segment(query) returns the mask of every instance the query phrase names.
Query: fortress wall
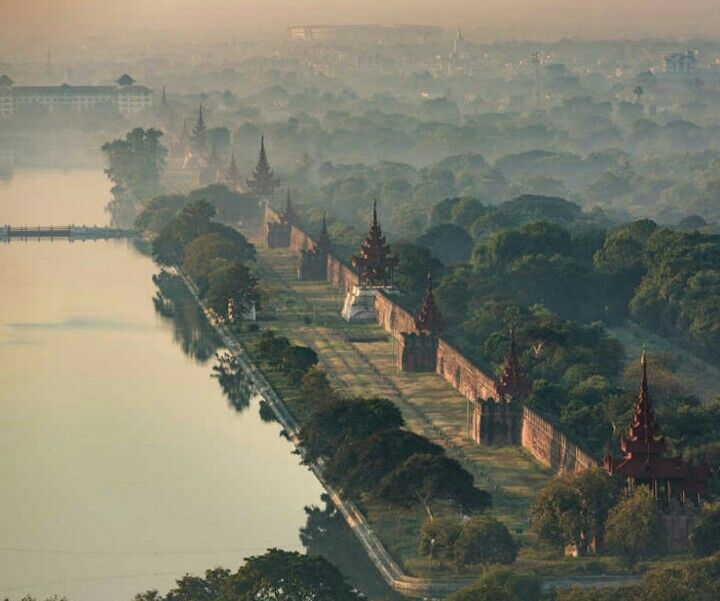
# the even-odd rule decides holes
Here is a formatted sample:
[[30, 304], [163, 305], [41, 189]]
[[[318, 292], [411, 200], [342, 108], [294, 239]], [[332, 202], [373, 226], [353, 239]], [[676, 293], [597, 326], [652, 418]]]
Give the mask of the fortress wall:
[[389, 296], [381, 291], [377, 291], [375, 298], [375, 306], [378, 322], [386, 332], [397, 337], [401, 332], [416, 332], [414, 316], [394, 302]]
[[[525, 406], [523, 410], [519, 444], [530, 452], [536, 460], [556, 471], [571, 472], [580, 471], [597, 465], [596, 461], [573, 443], [558, 429], [548, 421]], [[466, 398], [472, 401], [496, 398], [494, 377], [487, 374], [441, 337], [438, 342], [436, 371]], [[414, 316], [397, 304], [387, 294], [380, 292], [376, 295], [375, 304], [379, 324], [389, 333], [415, 332]], [[327, 259], [327, 281], [336, 288], [347, 291], [358, 284], [358, 277], [353, 271], [342, 264], [336, 257], [329, 255]], [[314, 240], [299, 228], [292, 226], [290, 247], [297, 252], [315, 245]], [[281, 222], [279, 214], [270, 207], [266, 207], [265, 214], [266, 222]]]
[[536, 460], [555, 471], [568, 472], [576, 472], [597, 466], [597, 462], [573, 443], [568, 440], [566, 436], [548, 421], [529, 408], [524, 406], [520, 438], [521, 445], [531, 453]]
[[479, 398], [488, 399], [496, 397], [494, 378], [486, 374], [479, 368], [442, 338], [438, 342], [437, 365], [436, 371], [455, 388], [468, 399], [474, 401]]

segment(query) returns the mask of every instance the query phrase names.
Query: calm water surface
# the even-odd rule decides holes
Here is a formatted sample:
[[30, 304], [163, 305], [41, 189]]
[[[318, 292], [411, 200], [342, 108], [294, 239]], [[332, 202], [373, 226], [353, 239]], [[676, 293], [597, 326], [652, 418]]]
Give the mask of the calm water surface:
[[[244, 557], [272, 546], [302, 550], [297, 530], [306, 524], [305, 505], [319, 503], [320, 486], [279, 435], [279, 425], [261, 422], [255, 403], [241, 413], [230, 407], [211, 371], [214, 359], [198, 360], [214, 351], [190, 316], [174, 322], [159, 315], [151, 301], [158, 291], [151, 278], [157, 267], [126, 241], [68, 242], [35, 241], [0, 244], [0, 560], [0, 598], [60, 593], [75, 601], [129, 601], [136, 592], [150, 588], [166, 591], [177, 576], [219, 565], [236, 569]], [[17, 171], [10, 181], [0, 181], [0, 222], [21, 225], [80, 223], [105, 225], [109, 183], [98, 171]]]

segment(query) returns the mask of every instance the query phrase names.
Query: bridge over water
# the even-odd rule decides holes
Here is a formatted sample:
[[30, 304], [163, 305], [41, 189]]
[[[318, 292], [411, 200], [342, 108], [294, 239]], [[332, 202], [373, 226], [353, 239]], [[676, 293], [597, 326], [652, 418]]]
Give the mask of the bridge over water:
[[114, 228], [103, 226], [82, 226], [70, 224], [66, 226], [41, 226], [31, 227], [23, 226], [19, 227], [7, 225], [0, 228], [0, 241], [8, 242], [14, 239], [20, 240], [37, 239], [67, 239], [71, 241], [78, 240], [103, 240], [123, 238], [130, 238], [140, 235], [138, 231], [131, 229]]

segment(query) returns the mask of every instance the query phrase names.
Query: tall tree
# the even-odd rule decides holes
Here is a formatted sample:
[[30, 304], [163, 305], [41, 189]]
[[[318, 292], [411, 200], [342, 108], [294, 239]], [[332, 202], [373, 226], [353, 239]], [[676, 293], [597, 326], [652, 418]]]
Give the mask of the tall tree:
[[323, 557], [302, 555], [296, 552], [289, 552], [271, 548], [264, 555], [247, 558], [245, 564], [227, 580], [218, 601], [360, 601], [365, 598], [350, 587], [341, 573]]
[[136, 199], [143, 199], [151, 196], [159, 190], [160, 179], [165, 167], [165, 158], [168, 150], [159, 142], [164, 133], [155, 129], [149, 129], [135, 128], [126, 134], [125, 138], [106, 143], [100, 148], [106, 157], [107, 163], [106, 174], [115, 185], [113, 193], [129, 192]]
[[430, 518], [434, 518], [432, 503], [441, 500], [451, 500], [456, 502], [466, 511], [481, 511], [491, 506], [491, 494], [474, 487], [473, 476], [462, 467], [458, 462], [443, 455], [415, 454], [383, 478], [374, 493], [377, 498], [392, 504], [407, 507], [422, 505]]

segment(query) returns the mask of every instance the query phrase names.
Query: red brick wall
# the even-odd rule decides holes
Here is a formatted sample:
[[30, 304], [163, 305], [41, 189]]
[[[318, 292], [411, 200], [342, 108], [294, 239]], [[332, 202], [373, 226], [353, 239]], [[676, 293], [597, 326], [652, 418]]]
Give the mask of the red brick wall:
[[358, 284], [358, 277], [353, 271], [346, 267], [336, 258], [328, 254], [327, 281], [336, 288], [342, 288], [347, 291], [352, 289], [352, 287]]
[[[529, 408], [524, 407], [520, 443], [541, 463], [557, 471], [579, 471], [597, 465], [595, 460], [569, 441], [564, 434], [543, 418]], [[470, 400], [496, 398], [494, 378], [484, 372], [442, 338], [438, 342], [436, 371], [463, 395]], [[375, 306], [379, 323], [389, 334], [415, 331], [414, 317], [394, 302], [387, 294], [381, 292], [376, 295]], [[349, 290], [358, 283], [357, 275], [333, 256], [328, 256], [327, 281], [335, 287]], [[293, 226], [290, 245], [295, 252], [314, 246], [315, 242], [303, 231]], [[270, 207], [266, 207], [266, 221], [275, 222], [280, 220], [279, 214]]]
[[408, 312], [392, 301], [390, 296], [382, 292], [377, 292], [375, 299], [375, 308], [378, 319], [378, 323], [383, 327], [385, 331], [392, 335], [394, 332], [397, 338], [401, 332], [416, 332], [414, 317]]
[[565, 435], [549, 422], [527, 407], [523, 407], [523, 419], [521, 431], [521, 445], [526, 449], [542, 464], [556, 471], [569, 472], [578, 472], [596, 466], [597, 462], [573, 443], [569, 441]]
[[437, 372], [462, 394], [470, 400], [496, 398], [494, 378], [485, 373], [443, 339], [439, 339], [438, 348]]
[[[290, 248], [300, 254], [300, 251], [315, 247], [315, 242], [302, 230], [295, 226], [291, 226], [290, 243]], [[266, 205], [265, 212], [265, 222], [270, 223], [281, 222], [280, 214], [268, 205]]]

